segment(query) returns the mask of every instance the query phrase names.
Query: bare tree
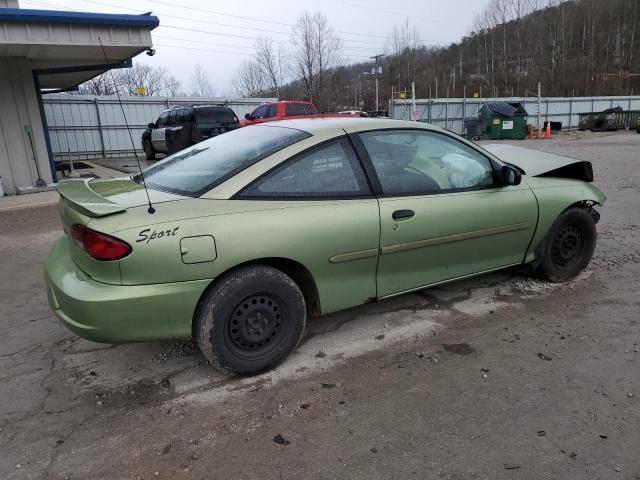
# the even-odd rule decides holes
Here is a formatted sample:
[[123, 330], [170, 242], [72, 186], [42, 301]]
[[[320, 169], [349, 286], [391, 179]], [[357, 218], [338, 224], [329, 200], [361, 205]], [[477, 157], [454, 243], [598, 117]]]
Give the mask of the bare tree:
[[387, 44], [390, 51], [387, 53], [394, 55], [399, 55], [408, 49], [413, 50], [420, 47], [421, 43], [418, 31], [415, 26], [410, 25], [408, 18], [402, 25], [395, 25], [387, 40]]
[[114, 76], [117, 88], [120, 93], [126, 95], [134, 95], [138, 94], [138, 88], [144, 88], [145, 92], [144, 95], [152, 96], [164, 94], [165, 82], [168, 75], [168, 70], [164, 66], [154, 67], [144, 64], [135, 64], [132, 68], [126, 69], [120, 69], [114, 72]]
[[236, 95], [243, 97], [260, 96], [266, 88], [266, 83], [267, 84], [263, 70], [256, 60], [244, 60], [236, 69], [234, 73], [233, 86]]
[[315, 102], [321, 110], [326, 109], [327, 83], [331, 68], [337, 65], [341, 45], [339, 39], [328, 24], [327, 17], [319, 12], [312, 14], [306, 11], [298, 19], [292, 30], [292, 40], [294, 48], [294, 58], [293, 71], [303, 82], [306, 97], [311, 101]]
[[80, 85], [78, 89], [78, 94], [91, 95], [114, 95], [116, 91], [115, 85], [110, 77], [106, 74], [102, 74], [87, 81]]
[[194, 96], [209, 97], [215, 95], [215, 91], [207, 73], [203, 68], [201, 64], [196, 64], [191, 78], [191, 82], [192, 92]]
[[387, 63], [390, 75], [393, 80], [393, 84], [396, 90], [405, 90], [409, 88], [410, 83], [416, 79], [417, 57], [418, 59], [419, 50], [423, 45], [420, 39], [418, 31], [415, 26], [411, 25], [407, 19], [403, 24], [394, 26], [392, 31], [388, 38], [386, 43]]
[[86, 82], [79, 87], [79, 93], [83, 94], [98, 95], [112, 95], [117, 92], [123, 95], [139, 95], [138, 88], [144, 88], [144, 95], [150, 96], [161, 95], [173, 95], [179, 90], [180, 82], [171, 75], [164, 66], [154, 67], [143, 64], [136, 64], [131, 68], [126, 68], [114, 70], [110, 72], [106, 72]]
[[262, 72], [264, 77], [270, 88], [279, 98], [279, 90], [282, 83], [283, 63], [282, 49], [279, 46], [276, 50], [273, 39], [269, 37], [258, 37], [254, 45], [256, 62]]
[[173, 75], [168, 75], [164, 80], [164, 96], [185, 96], [186, 94], [182, 89], [182, 85], [180, 81], [176, 79]]

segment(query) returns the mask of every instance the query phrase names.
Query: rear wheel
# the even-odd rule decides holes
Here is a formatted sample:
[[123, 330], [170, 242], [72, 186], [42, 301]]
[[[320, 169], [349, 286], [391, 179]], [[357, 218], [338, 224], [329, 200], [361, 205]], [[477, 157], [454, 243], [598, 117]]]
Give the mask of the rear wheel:
[[204, 355], [213, 366], [238, 374], [254, 374], [274, 367], [288, 356], [296, 347], [303, 333], [306, 319], [306, 307], [302, 293], [294, 281], [280, 270], [262, 265], [254, 265], [239, 268], [220, 279], [203, 297], [196, 314], [194, 331], [199, 346]]
[[580, 208], [570, 208], [559, 216], [551, 227], [548, 235], [541, 269], [546, 278], [553, 282], [565, 282], [577, 275], [589, 264], [595, 248], [596, 240], [596, 230], [594, 220], [587, 210]]
[[151, 143], [147, 140], [145, 140], [143, 144], [143, 149], [145, 154], [145, 158], [148, 160], [153, 160], [156, 158], [156, 154]]

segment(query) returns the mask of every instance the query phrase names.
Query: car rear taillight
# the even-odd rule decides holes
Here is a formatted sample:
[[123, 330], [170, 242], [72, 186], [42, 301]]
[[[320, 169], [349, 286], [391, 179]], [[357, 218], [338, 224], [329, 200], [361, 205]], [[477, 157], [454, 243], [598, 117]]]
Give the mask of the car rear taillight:
[[128, 255], [132, 249], [126, 242], [105, 234], [94, 231], [78, 224], [74, 224], [71, 229], [71, 236], [76, 245], [93, 258], [101, 261], [118, 260]]

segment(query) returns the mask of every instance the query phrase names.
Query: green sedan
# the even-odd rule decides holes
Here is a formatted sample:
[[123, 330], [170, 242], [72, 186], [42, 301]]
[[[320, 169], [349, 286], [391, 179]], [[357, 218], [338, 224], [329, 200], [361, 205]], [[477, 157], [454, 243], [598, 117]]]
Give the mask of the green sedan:
[[483, 148], [445, 130], [415, 122], [347, 117], [291, 120], [247, 127], [210, 139], [164, 159], [136, 176], [106, 180], [72, 180], [59, 183], [59, 210], [66, 234], [54, 243], [45, 265], [50, 307], [70, 330], [92, 341], [112, 343], [193, 337], [211, 365], [239, 374], [253, 374], [273, 367], [294, 350], [303, 334], [307, 318], [520, 264], [556, 283], [571, 279], [588, 265], [595, 247], [598, 213], [593, 206], [603, 204], [605, 197], [592, 183], [591, 163], [507, 145], [490, 145]]

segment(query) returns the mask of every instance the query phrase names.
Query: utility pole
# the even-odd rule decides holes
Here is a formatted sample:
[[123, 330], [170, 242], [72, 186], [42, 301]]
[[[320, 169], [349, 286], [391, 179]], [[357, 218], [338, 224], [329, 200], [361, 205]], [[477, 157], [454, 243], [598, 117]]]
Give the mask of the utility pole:
[[411, 120], [416, 121], [418, 120], [418, 113], [416, 103], [415, 84], [416, 83], [412, 81], [411, 88], [412, 86], [412, 105]]
[[452, 68], [452, 73], [451, 75], [453, 83], [453, 95], [455, 96], [456, 77], [456, 72], [455, 65], [453, 65]]
[[383, 57], [383, 54], [379, 54], [371, 57], [370, 58], [374, 60], [374, 68], [373, 66], [375, 77], [375, 90], [376, 94], [375, 99], [375, 111], [379, 110], [379, 93], [378, 76], [382, 71], [382, 67], [379, 63], [379, 59]]
[[537, 86], [538, 100], [538, 135], [540, 135], [541, 129], [541, 82], [538, 82]]

